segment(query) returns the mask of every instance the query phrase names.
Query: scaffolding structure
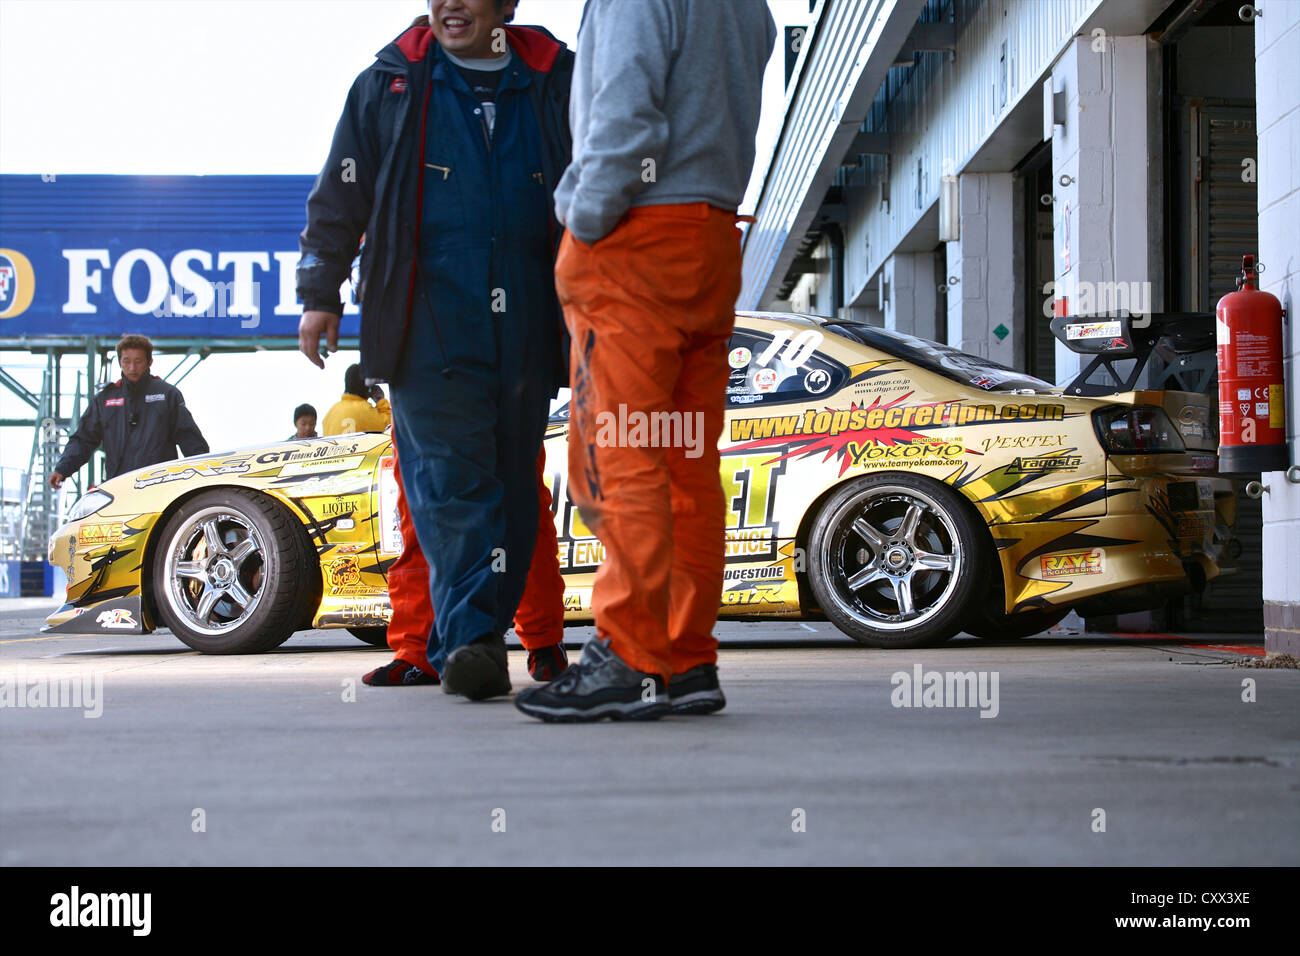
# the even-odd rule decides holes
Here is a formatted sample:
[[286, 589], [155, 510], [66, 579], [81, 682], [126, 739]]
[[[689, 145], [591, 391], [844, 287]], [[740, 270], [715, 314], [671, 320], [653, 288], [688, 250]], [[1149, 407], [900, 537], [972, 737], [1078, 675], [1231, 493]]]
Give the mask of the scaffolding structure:
[[[49, 536], [60, 526], [72, 504], [102, 477], [102, 452], [97, 452], [79, 474], [68, 476], [62, 490], [52, 489], [48, 482], [70, 435], [74, 433], [91, 398], [111, 380], [117, 337], [78, 336], [0, 338], [0, 352], [25, 352], [45, 358], [40, 390], [32, 391], [7, 369], [0, 366], [0, 384], [31, 410], [29, 416], [0, 419], [0, 427], [31, 428], [32, 439], [26, 472], [9, 467], [0, 481], [0, 558], [44, 562]], [[266, 351], [292, 351], [298, 348], [297, 338], [271, 337], [221, 340], [179, 339], [154, 340], [155, 357], [176, 360], [160, 377], [176, 386], [209, 355]], [[340, 338], [339, 349], [358, 349], [357, 337]], [[66, 368], [69, 359], [84, 358], [84, 368]]]

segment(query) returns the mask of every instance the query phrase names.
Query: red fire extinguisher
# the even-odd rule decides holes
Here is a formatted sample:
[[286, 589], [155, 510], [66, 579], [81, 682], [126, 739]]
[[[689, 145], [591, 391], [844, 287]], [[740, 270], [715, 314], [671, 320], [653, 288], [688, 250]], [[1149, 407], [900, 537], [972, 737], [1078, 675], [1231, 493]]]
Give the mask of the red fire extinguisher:
[[1219, 471], [1223, 473], [1261, 472], [1286, 469], [1289, 464], [1286, 440], [1282, 346], [1283, 311], [1277, 297], [1256, 289], [1258, 267], [1252, 254], [1243, 256], [1242, 275], [1236, 279], [1237, 290], [1219, 299], [1216, 312], [1216, 329], [1219, 399]]

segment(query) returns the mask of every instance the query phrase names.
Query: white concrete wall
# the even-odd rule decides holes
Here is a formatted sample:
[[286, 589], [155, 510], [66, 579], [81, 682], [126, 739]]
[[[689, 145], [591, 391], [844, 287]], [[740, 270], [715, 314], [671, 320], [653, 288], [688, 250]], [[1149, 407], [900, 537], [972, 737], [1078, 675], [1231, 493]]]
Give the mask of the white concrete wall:
[[804, 273], [797, 282], [790, 294], [788, 307], [791, 312], [806, 314], [816, 314], [816, 294], [819, 284], [819, 277], [812, 273]]
[[850, 305], [843, 308], [839, 317], [845, 321], [849, 321], [861, 323], [876, 327], [884, 327], [884, 321], [883, 312], [877, 308], [865, 305], [854, 306]]
[[900, 253], [889, 258], [881, 272], [889, 291], [889, 298], [883, 310], [884, 328], [932, 339], [936, 337], [935, 321], [938, 280], [934, 272], [934, 256], [930, 253]]
[[823, 237], [820, 242], [814, 247], [810, 255], [817, 263], [817, 271], [803, 274], [794, 287], [789, 298], [789, 310], [793, 312], [824, 316], [832, 316], [832, 289], [830, 279], [830, 242]]
[[[1018, 244], [1013, 219], [1013, 176], [1009, 173], [965, 173], [960, 176], [960, 239], [947, 244], [947, 343], [957, 348], [1015, 367], [1023, 345], [1023, 330], [1015, 320], [1016, 285], [1013, 274], [1013, 264]], [[995, 332], [1001, 326], [1009, 333], [999, 339]]]
[[[1300, 454], [1296, 436], [1300, 433], [1300, 338], [1295, 327], [1300, 319], [1300, 42], [1300, 3], [1275, 3], [1264, 5], [1265, 15], [1255, 21], [1258, 152], [1259, 259], [1267, 266], [1260, 287], [1278, 297], [1289, 317], [1283, 326], [1287, 405], [1287, 431], [1292, 463], [1296, 463]], [[1262, 480], [1271, 488], [1263, 500], [1263, 549], [1267, 557], [1263, 570], [1263, 592], [1268, 649], [1300, 654], [1300, 484], [1288, 483], [1281, 472], [1267, 473]]]
[[[1160, 200], [1157, 175], [1159, 152], [1152, 140], [1158, 133], [1158, 83], [1150, 82], [1160, 54], [1154, 43], [1143, 36], [1078, 38], [1051, 71], [1055, 89], [1066, 94], [1065, 124], [1054, 127], [1052, 143], [1053, 186], [1055, 229], [1055, 299], [1065, 299], [1067, 314], [1098, 314], [1116, 311], [1118, 305], [1129, 311], [1157, 311], [1162, 306]], [[1067, 383], [1081, 368], [1083, 357], [1056, 343], [1057, 383]]]
[[[954, 56], [925, 54], [908, 84], [891, 103], [885, 125], [890, 130], [892, 154], [887, 171], [884, 156], [874, 160], [846, 191], [849, 213], [846, 234], [845, 302], [858, 304], [865, 286], [917, 224], [936, 204], [943, 174], [961, 172], [1022, 98], [1040, 98], [1040, 79], [1104, 0], [996, 0], [982, 4], [968, 23], [962, 24]], [[1004, 42], [1007, 56], [1007, 98], [1001, 101], [1001, 71]], [[881, 204], [879, 181], [886, 177], [889, 183], [889, 204]]]

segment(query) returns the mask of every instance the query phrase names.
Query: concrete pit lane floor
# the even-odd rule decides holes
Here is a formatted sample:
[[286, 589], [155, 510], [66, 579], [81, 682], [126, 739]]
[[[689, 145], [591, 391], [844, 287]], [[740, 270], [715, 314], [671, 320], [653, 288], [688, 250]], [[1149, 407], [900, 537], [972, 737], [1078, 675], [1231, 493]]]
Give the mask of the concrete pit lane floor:
[[[887, 651], [861, 648], [823, 621], [720, 623], [721, 675], [729, 706], [719, 714], [646, 723], [546, 725], [523, 716], [507, 698], [473, 704], [429, 687], [371, 689], [359, 677], [390, 657], [341, 631], [304, 631], [273, 653], [242, 657], [200, 656], [163, 631], [145, 636], [44, 636], [38, 630], [51, 602], [19, 599], [0, 606], [0, 865], [863, 864], [1295, 865], [1300, 862], [1300, 671], [1233, 666], [1263, 658], [1262, 635], [1095, 635], [1062, 628], [1032, 639], [990, 643], [963, 637], [935, 649]], [[930, 673], [975, 674], [973, 699], [961, 700], [965, 677], [936, 688]], [[517, 690], [530, 684], [522, 651], [511, 651], [511, 678]], [[574, 648], [594, 632], [578, 626], [567, 631]]]

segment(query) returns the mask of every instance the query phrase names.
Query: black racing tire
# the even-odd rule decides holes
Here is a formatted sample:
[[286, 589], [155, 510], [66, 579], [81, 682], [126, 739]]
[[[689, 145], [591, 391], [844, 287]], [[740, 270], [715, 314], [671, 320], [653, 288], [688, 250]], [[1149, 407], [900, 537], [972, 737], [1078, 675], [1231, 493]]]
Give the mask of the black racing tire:
[[303, 613], [303, 574], [320, 574], [308, 561], [298, 520], [274, 499], [247, 489], [219, 488], [197, 494], [184, 502], [162, 529], [151, 570], [154, 596], [160, 617], [181, 641], [200, 652], [217, 655], [262, 653], [281, 644], [292, 635]]
[[830, 496], [818, 512], [809, 533], [808, 582], [820, 608], [837, 627], [862, 644], [883, 648], [929, 647], [947, 640], [959, 632], [975, 596], [985, 594], [988, 580], [987, 533], [958, 494], [940, 482], [907, 473], [887, 472], [855, 479]]
[[1058, 623], [1069, 613], [1069, 609], [1049, 608], [1039, 608], [1008, 614], [991, 602], [976, 603], [962, 628], [964, 632], [983, 640], [1018, 639], [1030, 637], [1050, 629]]
[[346, 629], [361, 641], [376, 647], [387, 647], [387, 627], [350, 627]]
[[319, 609], [323, 593], [323, 584], [320, 565], [320, 556], [310, 535], [303, 527], [297, 536], [301, 547], [301, 559], [303, 567], [299, 606], [295, 618], [295, 631], [303, 631], [312, 629], [314, 619]]

